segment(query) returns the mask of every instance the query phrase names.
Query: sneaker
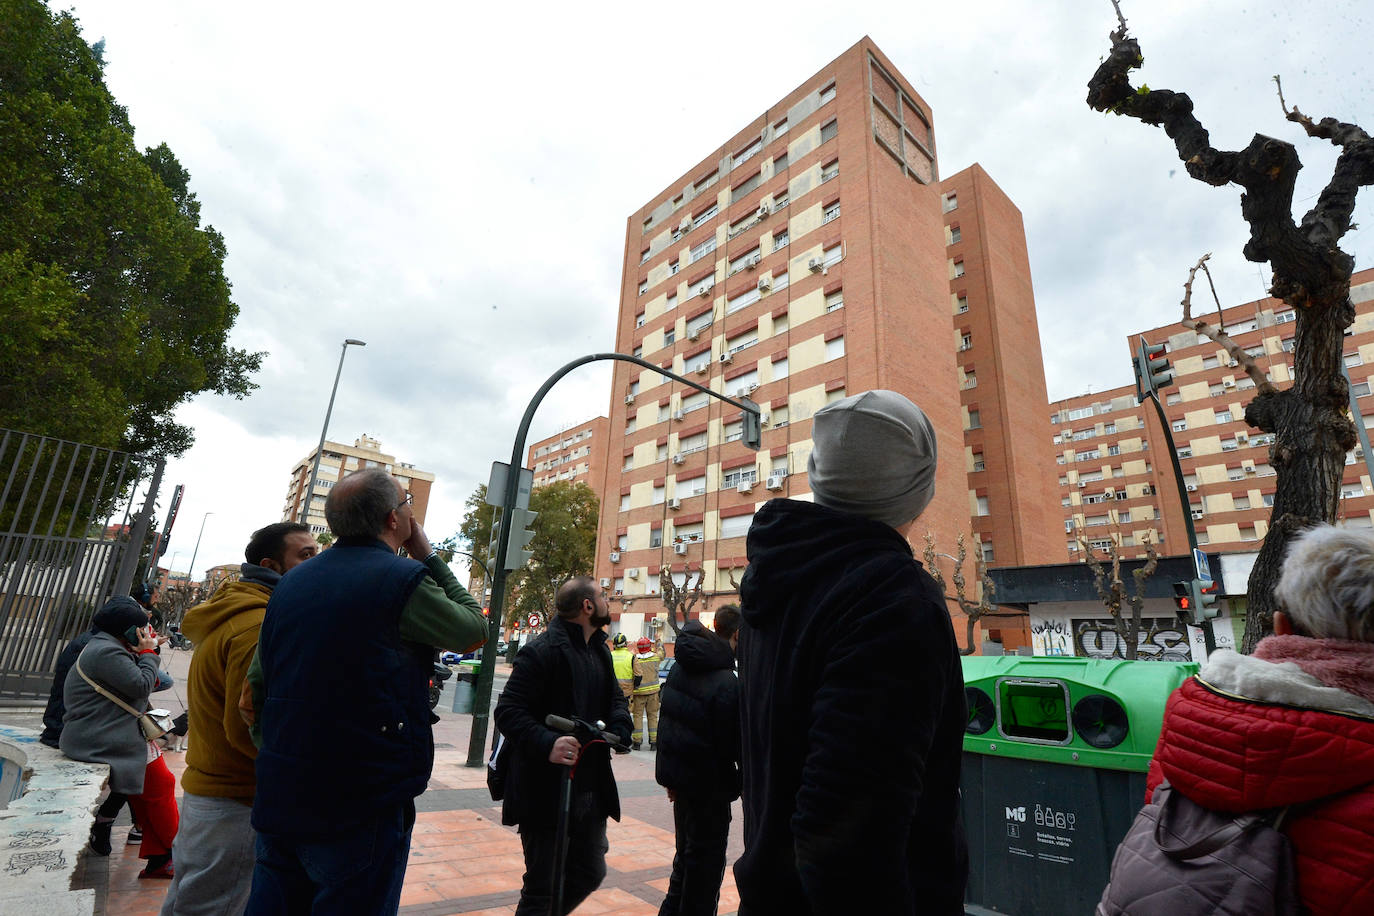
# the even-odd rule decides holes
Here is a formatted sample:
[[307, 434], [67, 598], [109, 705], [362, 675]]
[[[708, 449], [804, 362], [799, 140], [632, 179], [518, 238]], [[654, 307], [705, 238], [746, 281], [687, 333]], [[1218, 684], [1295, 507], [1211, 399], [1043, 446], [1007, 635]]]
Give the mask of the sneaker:
[[101, 856], [108, 856], [111, 852], [111, 834], [112, 822], [97, 822], [90, 828], [89, 841], [92, 851]]
[[172, 879], [174, 875], [173, 863], [169, 860], [157, 866], [150, 863], [138, 874], [138, 878], [143, 879]]
[[140, 827], [133, 825], [130, 830], [126, 842], [127, 845], [132, 845], [141, 844], [143, 838], [143, 834]]

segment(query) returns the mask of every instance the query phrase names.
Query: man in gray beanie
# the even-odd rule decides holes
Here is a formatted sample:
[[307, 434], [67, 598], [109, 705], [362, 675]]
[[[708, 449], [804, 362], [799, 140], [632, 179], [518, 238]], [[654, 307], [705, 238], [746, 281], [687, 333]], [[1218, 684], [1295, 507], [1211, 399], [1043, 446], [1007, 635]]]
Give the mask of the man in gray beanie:
[[776, 498], [757, 512], [747, 538], [748, 566], [741, 585], [743, 625], [738, 648], [741, 707], [745, 852], [735, 866], [741, 916], [853, 912], [893, 914], [961, 914], [968, 860], [959, 808], [959, 770], [966, 713], [959, 653], [943, 594], [914, 556], [907, 539], [935, 493], [936, 437], [929, 420], [917, 406], [896, 391], [874, 390], [838, 401], [815, 412], [808, 475], [815, 503]]

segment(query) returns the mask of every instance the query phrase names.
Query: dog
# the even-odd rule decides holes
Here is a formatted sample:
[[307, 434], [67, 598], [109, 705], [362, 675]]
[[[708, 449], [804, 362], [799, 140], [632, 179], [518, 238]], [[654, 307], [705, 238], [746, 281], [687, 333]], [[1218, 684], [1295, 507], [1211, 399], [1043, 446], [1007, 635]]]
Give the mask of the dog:
[[160, 746], [165, 750], [169, 751], [184, 752], [186, 745], [186, 739], [189, 729], [189, 713], [184, 712], [173, 720], [173, 729], [157, 739]]

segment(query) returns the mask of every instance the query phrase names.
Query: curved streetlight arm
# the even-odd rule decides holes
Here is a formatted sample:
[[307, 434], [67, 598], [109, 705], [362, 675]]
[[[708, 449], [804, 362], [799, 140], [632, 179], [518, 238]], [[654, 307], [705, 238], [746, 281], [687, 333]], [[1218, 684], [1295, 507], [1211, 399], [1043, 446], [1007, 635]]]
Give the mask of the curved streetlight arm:
[[[551, 388], [572, 370], [593, 362], [609, 360], [634, 363], [757, 416], [761, 413], [759, 405], [748, 398], [736, 400], [638, 357], [617, 353], [599, 353], [585, 356], [567, 363], [548, 378], [531, 399], [521, 419], [513, 445], [502, 506], [509, 507], [515, 506], [528, 434], [535, 412]], [[492, 683], [494, 679], [495, 654], [484, 652], [474, 691], [473, 717], [467, 766], [478, 767], [484, 765]], [[501, 525], [495, 555], [500, 560], [491, 578], [492, 596], [490, 610], [488, 642], [493, 644], [498, 636], [504, 609], [504, 593], [507, 574], [504, 561], [511, 538], [511, 525]]]
[[313, 499], [313, 491], [317, 478], [328, 428], [347, 349], [350, 345], [367, 346], [364, 341], [350, 338], [345, 340], [342, 345], [341, 354], [328, 404], [325, 418], [307, 486], [303, 499], [304, 507], [298, 520], [307, 524], [311, 503]]

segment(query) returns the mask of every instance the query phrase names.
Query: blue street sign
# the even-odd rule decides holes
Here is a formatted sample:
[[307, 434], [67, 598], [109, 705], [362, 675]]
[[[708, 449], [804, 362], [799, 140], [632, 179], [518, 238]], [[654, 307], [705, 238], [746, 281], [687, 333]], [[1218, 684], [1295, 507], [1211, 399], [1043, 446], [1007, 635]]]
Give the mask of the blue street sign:
[[1213, 581], [1207, 556], [1202, 550], [1195, 548], [1193, 551], [1193, 557], [1195, 565], [1196, 577], [1204, 583], [1210, 585]]

